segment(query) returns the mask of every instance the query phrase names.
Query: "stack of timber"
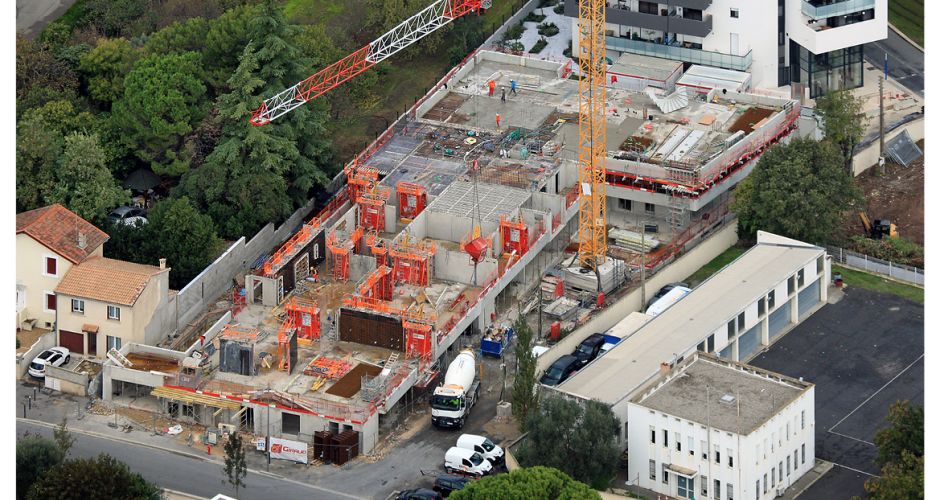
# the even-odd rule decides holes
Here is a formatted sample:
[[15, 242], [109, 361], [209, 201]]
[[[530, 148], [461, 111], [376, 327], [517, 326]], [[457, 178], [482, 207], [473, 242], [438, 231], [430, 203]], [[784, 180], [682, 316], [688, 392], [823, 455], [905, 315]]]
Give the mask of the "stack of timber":
[[660, 242], [649, 235], [643, 235], [637, 232], [628, 230], [613, 228], [608, 233], [608, 237], [614, 240], [615, 244], [620, 247], [637, 252], [642, 252], [646, 253], [659, 246]]

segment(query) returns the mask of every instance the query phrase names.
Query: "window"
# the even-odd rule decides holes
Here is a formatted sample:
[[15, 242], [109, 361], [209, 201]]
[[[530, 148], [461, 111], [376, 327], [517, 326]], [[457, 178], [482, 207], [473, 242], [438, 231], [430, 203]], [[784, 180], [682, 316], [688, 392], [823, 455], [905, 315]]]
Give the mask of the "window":
[[664, 429], [663, 430], [663, 435], [664, 447], [667, 447], [668, 449], [668, 430]]
[[676, 432], [675, 435], [676, 447], [676, 451], [681, 451], [681, 436], [679, 432]]
[[702, 456], [702, 460], [706, 460], [708, 459], [707, 452], [708, 454], [708, 449], [706, 443], [706, 441], [702, 440], [700, 442], [700, 447]]
[[53, 276], [53, 277], [57, 276], [57, 257], [50, 257], [46, 256], [45, 259], [45, 275]]
[[702, 476], [701, 479], [701, 496], [703, 497], [707, 497], [708, 493], [708, 480], [707, 476]]
[[775, 433], [772, 433], [771, 439], [770, 443], [771, 453], [773, 453], [775, 449], [776, 435]]
[[801, 464], [805, 464], [805, 460], [806, 456], [805, 451], [805, 444], [802, 444], [801, 447]]
[[787, 422], [786, 427], [786, 436], [787, 440], [789, 440], [791, 431], [790, 424], [791, 423]]
[[694, 457], [694, 440], [692, 436], [688, 436], [688, 450], [690, 455]]
[[775, 488], [776, 482], [775, 474], [776, 470], [777, 469], [773, 468], [771, 470], [771, 486]]
[[194, 405], [188, 405], [184, 404], [181, 408], [182, 408], [182, 416], [185, 417], [195, 418], [195, 414]]
[[735, 19], [739, 18], [739, 9], [733, 8], [731, 8], [730, 11], [730, 17]]
[[721, 488], [721, 484], [720, 480], [716, 479], [714, 481], [714, 487], [713, 489], [714, 493], [714, 497], [716, 500], [720, 500], [721, 496], [721, 492], [720, 494]]
[[57, 304], [56, 298], [55, 294], [51, 293], [45, 293], [45, 309], [52, 311], [56, 310]]
[[657, 3], [655, 2], [648, 2], [641, 0], [639, 2], [639, 10], [641, 13], [652, 14], [658, 14]]
[[758, 445], [755, 445], [755, 464], [759, 463], [760, 451], [760, 444], [756, 444]]
[[656, 433], [655, 428], [654, 426], [650, 426], [650, 435], [651, 443], [654, 444], [656, 443]]
[[745, 329], [745, 313], [743, 312], [739, 314], [738, 319], [738, 331], [744, 331]]
[[802, 269], [798, 271], [797, 276], [797, 283], [799, 287], [803, 287], [804, 283], [804, 269]]
[[121, 311], [120, 307], [108, 305], [107, 310], [108, 319], [120, 321], [120, 317]]
[[668, 484], [668, 471], [665, 463], [663, 463], [662, 466], [662, 481], [664, 484]]
[[694, 496], [694, 487], [693, 480], [682, 476], [677, 475], [677, 489], [678, 497], [683, 498], [689, 498]]
[[730, 343], [733, 339], [736, 333], [735, 322], [735, 320], [730, 320], [727, 326], [728, 334], [728, 342]]
[[759, 500], [760, 496], [760, 479], [757, 479], [755, 485], [755, 500]]
[[761, 297], [758, 301], [758, 316], [761, 317], [765, 314], [766, 308], [765, 298]]
[[707, 352], [714, 352], [715, 346], [715, 336], [716, 335], [712, 334], [708, 337], [707, 342]]
[[787, 285], [788, 292], [787, 290], [788, 296], [794, 295], [793, 294], [795, 290], [795, 277], [791, 276], [788, 280]]
[[766, 459], [766, 452], [768, 448], [768, 442], [766, 438], [764, 439], [763, 448], [763, 458]]
[[728, 464], [729, 468], [733, 468], [734, 466], [734, 461], [732, 451], [732, 449], [727, 449], [728, 460]]
[[787, 475], [789, 478], [791, 471], [791, 463], [789, 455], [786, 458], [786, 469]]
[[763, 493], [765, 493], [766, 495], [768, 488], [768, 481], [766, 472], [763, 476]]
[[767, 301], [768, 299], [768, 309], [773, 309], [775, 304], [775, 291], [773, 290], [768, 293]]
[[729, 483], [727, 485], [727, 499], [729, 500], [733, 500], [734, 496], [733, 491], [733, 485]]
[[618, 208], [622, 210], [628, 211], [632, 211], [632, 200], [624, 199], [618, 199]]
[[778, 477], [782, 483], [783, 479], [783, 461], [781, 460], [778, 465]]
[[798, 464], [798, 455], [797, 450], [794, 450], [793, 460], [794, 468], [795, 469], [797, 468]]
[[655, 480], [656, 478], [656, 464], [655, 460], [651, 459], [649, 461], [649, 471], [650, 479]]
[[716, 444], [715, 447], [714, 451], [715, 457], [715, 462], [719, 464], [720, 464], [720, 452], [719, 445]]
[[300, 415], [284, 412], [282, 412], [282, 432], [286, 434], [299, 434], [300, 430]]
[[80, 314], [84, 314], [84, 301], [79, 299], [71, 299], [71, 306], [72, 312]]
[[108, 351], [110, 351], [112, 348], [118, 350], [121, 348], [121, 338], [113, 336], [107, 336], [106, 338]]
[[801, 410], [801, 429], [805, 429], [805, 410]]
[[655, 213], [655, 205], [651, 203], [645, 203], [645, 212], [650, 215], [654, 215]]
[[822, 274], [824, 270], [824, 256], [819, 256], [817, 259], [817, 272], [818, 274]]

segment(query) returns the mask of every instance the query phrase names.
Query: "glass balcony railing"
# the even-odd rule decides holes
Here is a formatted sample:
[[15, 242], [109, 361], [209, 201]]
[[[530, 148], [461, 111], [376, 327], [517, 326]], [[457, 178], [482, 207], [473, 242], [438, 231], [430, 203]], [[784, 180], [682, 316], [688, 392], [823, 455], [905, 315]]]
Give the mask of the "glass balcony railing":
[[745, 55], [734, 55], [677, 46], [658, 44], [650, 42], [619, 37], [608, 36], [606, 39], [607, 49], [680, 61], [740, 71], [745, 71], [750, 67], [752, 60], [752, 53], [750, 49]]
[[831, 17], [853, 13], [874, 8], [875, 6], [875, 0], [847, 0], [827, 5], [819, 6], [814, 6], [810, 3], [804, 0], [801, 5], [803, 14], [813, 19], [825, 19]]

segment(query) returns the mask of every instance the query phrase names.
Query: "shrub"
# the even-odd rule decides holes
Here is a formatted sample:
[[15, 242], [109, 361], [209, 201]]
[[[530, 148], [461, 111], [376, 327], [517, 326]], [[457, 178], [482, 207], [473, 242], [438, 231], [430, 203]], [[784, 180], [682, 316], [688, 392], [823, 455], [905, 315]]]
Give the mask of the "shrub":
[[564, 13], [564, 3], [562, 2], [556, 5], [553, 9], [553, 10], [556, 14], [560, 14], [560, 15]]
[[521, 37], [525, 30], [524, 26], [520, 23], [507, 28], [504, 34], [503, 39], [504, 41], [515, 40], [519, 39]]
[[551, 37], [559, 33], [559, 28], [553, 23], [543, 23], [538, 26], [538, 33], [543, 36]]
[[544, 49], [548, 42], [543, 38], [538, 41], [529, 51], [529, 53], [539, 53]]
[[544, 20], [546, 16], [541, 14], [536, 14], [535, 11], [531, 11], [523, 20], [523, 22], [529, 22], [540, 23]]
[[889, 238], [885, 238], [878, 240], [868, 238], [856, 235], [852, 237], [852, 245], [855, 251], [880, 259], [889, 261], [900, 264], [922, 267], [924, 262], [924, 248], [920, 245], [901, 237], [893, 239]]

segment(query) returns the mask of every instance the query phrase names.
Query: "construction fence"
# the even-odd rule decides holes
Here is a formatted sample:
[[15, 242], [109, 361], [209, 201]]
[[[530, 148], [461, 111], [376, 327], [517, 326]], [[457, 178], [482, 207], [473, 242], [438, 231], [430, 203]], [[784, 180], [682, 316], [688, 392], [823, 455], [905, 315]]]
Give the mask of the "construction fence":
[[900, 281], [923, 287], [925, 277], [923, 269], [891, 262], [837, 247], [827, 246], [827, 252], [832, 256], [833, 262]]

